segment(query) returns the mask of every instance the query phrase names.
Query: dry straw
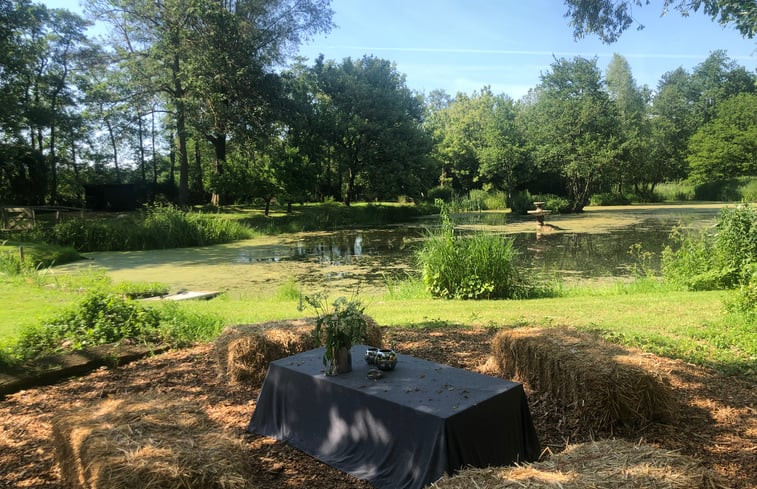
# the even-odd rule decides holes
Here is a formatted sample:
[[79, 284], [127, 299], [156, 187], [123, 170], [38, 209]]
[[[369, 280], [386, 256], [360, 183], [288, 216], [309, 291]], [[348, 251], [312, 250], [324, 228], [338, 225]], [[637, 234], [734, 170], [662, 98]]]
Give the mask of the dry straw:
[[[233, 326], [226, 328], [215, 342], [215, 350], [220, 370], [231, 383], [248, 383], [257, 384], [262, 383], [270, 362], [317, 347], [313, 335], [315, 324], [315, 318], [303, 319], [271, 322], [259, 324]], [[364, 343], [371, 346], [382, 346], [382, 330], [373, 319], [366, 316], [367, 328]]]
[[593, 335], [566, 328], [518, 328], [500, 331], [493, 340], [492, 349], [494, 360], [503, 375], [525, 383], [534, 390], [547, 396], [560, 412], [586, 428], [594, 430], [610, 429], [616, 426], [641, 426], [651, 421], [671, 423], [678, 408], [667, 381], [658, 373], [645, 368], [636, 355]]
[[152, 488], [171, 489], [203, 488], [212, 489], [251, 489], [251, 468], [248, 455], [241, 442], [228, 434], [210, 420], [200, 406], [167, 396], [158, 395], [151, 398], [144, 396], [131, 396], [127, 399], [110, 399], [73, 411], [62, 412], [55, 415], [52, 424], [54, 446], [66, 487], [81, 489], [148, 489]]
[[726, 489], [725, 481], [690, 458], [673, 451], [665, 450], [646, 445], [617, 440], [608, 440], [568, 446], [564, 451], [550, 457], [544, 461], [520, 466], [478, 469], [474, 468], [466, 469], [451, 477], [446, 477], [429, 487], [435, 489], [649, 489]]

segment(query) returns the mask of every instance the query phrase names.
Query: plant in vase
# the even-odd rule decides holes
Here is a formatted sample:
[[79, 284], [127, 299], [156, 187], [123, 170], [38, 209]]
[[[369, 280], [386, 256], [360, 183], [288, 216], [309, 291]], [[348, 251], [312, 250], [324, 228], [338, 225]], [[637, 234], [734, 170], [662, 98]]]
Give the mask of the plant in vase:
[[359, 300], [354, 296], [350, 299], [339, 297], [329, 304], [325, 293], [319, 293], [312, 296], [306, 296], [305, 300], [315, 311], [317, 315], [316, 324], [313, 334], [317, 345], [323, 345], [325, 349], [323, 360], [324, 364], [327, 368], [327, 375], [334, 375], [348, 372], [352, 370], [350, 349], [353, 344], [363, 339], [366, 332], [367, 324], [364, 314], [364, 308]]

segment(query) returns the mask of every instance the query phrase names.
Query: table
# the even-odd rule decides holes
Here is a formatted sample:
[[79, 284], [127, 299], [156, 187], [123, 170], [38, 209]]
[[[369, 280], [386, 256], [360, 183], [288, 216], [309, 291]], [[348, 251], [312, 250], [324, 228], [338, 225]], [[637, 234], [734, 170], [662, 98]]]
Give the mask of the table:
[[362, 359], [367, 346], [357, 345], [352, 348], [353, 372], [336, 376], [324, 376], [323, 347], [271, 362], [248, 429], [252, 432], [285, 441], [329, 465], [368, 481], [378, 488], [421, 488], [443, 476], [465, 466], [485, 467], [534, 460], [539, 456], [539, 446], [523, 388], [521, 384], [400, 354], [396, 368], [378, 380], [367, 379], [368, 367]]

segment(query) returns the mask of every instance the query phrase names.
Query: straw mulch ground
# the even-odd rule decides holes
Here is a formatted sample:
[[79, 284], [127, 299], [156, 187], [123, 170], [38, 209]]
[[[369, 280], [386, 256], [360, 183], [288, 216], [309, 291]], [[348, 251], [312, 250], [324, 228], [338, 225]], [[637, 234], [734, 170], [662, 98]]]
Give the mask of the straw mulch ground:
[[201, 404], [168, 395], [134, 394], [125, 397], [99, 400], [87, 406], [58, 412], [52, 420], [53, 443], [63, 479], [68, 487], [84, 489], [127, 489], [157, 487], [164, 489], [183, 489], [190, 487], [209, 489], [256, 489], [250, 483], [252, 476], [252, 464], [239, 437], [226, 432], [226, 428], [210, 419]]
[[534, 489], [726, 489], [729, 483], [692, 459], [675, 451], [667, 450], [620, 440], [603, 440], [567, 446], [564, 451], [547, 457], [543, 461], [514, 467], [498, 468], [471, 468], [463, 470], [451, 477], [446, 477], [431, 486], [435, 489], [521, 489], [525, 487]]
[[[60, 489], [64, 487], [54, 453], [51, 425], [54, 413], [62, 409], [77, 408], [99, 400], [138, 394], [167, 394], [200, 404], [210, 419], [226, 428], [244, 443], [244, 454], [252, 463], [252, 484], [264, 488], [369, 489], [368, 484], [341, 473], [284, 444], [245, 433], [260, 385], [234, 386], [219, 377], [212, 345], [202, 345], [194, 348], [167, 353], [133, 363], [115, 370], [101, 369], [86, 376], [51, 386], [19, 392], [0, 400], [0, 488]], [[617, 429], [612, 433], [594, 433], [597, 439], [615, 437], [679, 452], [702, 462], [705, 467], [726, 478], [735, 489], [754, 489], [753, 476], [757, 471], [757, 386], [753, 381], [724, 376], [677, 361], [659, 358], [652, 355], [639, 355], [640, 361], [661, 372], [669, 379], [672, 391], [681, 402], [681, 424], [668, 426], [653, 424], [625, 432]], [[421, 329], [390, 329], [384, 331], [384, 344], [393, 346], [400, 352], [473, 370], [481, 370], [491, 353], [490, 347], [494, 332], [487, 329], [468, 330], [445, 328], [428, 331]], [[557, 454], [567, 445], [589, 441], [590, 433], [581, 426], [568, 423], [539, 395], [529, 391], [529, 401], [537, 432], [543, 445]]]

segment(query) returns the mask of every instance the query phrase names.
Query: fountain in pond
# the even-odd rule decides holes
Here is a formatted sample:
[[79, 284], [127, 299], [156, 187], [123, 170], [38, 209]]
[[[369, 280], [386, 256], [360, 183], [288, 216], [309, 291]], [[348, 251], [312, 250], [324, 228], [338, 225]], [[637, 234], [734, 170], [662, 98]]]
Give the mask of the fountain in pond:
[[545, 225], [544, 220], [544, 216], [549, 214], [553, 211], [542, 208], [545, 202], [534, 202], [536, 209], [527, 211], [528, 214], [536, 216], [537, 222], [537, 227], [542, 227]]

